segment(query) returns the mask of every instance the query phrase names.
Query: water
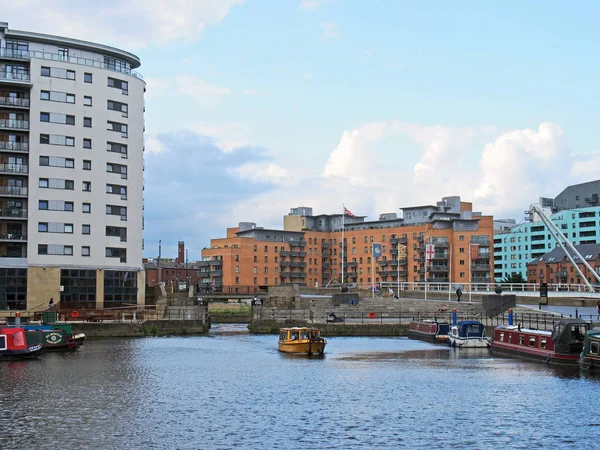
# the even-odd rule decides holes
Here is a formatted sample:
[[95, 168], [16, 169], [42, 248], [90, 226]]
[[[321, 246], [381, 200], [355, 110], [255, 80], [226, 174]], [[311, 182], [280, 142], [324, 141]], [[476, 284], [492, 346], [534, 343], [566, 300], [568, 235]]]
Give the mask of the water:
[[329, 338], [325, 357], [306, 358], [277, 353], [275, 336], [253, 336], [242, 332], [243, 326], [216, 326], [208, 337], [179, 337], [89, 341], [75, 354], [45, 354], [39, 361], [0, 363], [0, 449], [44, 448], [147, 449], [267, 449], [442, 448], [597, 448], [600, 431], [596, 402], [600, 395], [600, 380], [572, 372], [556, 372], [542, 365], [513, 359], [492, 358], [486, 349], [459, 350], [404, 338]]

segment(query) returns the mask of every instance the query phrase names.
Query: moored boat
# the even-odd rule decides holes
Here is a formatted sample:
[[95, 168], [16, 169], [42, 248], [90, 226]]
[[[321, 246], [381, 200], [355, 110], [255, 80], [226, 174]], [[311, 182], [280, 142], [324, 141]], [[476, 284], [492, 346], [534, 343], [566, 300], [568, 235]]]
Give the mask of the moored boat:
[[74, 334], [70, 324], [47, 324], [45, 325], [24, 325], [28, 342], [32, 344], [41, 344], [45, 351], [76, 351], [85, 339], [85, 334], [81, 333]]
[[586, 332], [582, 351], [580, 355], [580, 368], [583, 370], [595, 372], [600, 372], [600, 328], [596, 328]]
[[446, 343], [448, 339], [448, 335], [450, 328], [450, 324], [446, 322], [442, 322], [433, 320], [414, 320], [409, 323], [408, 336], [414, 338], [437, 342]]
[[42, 350], [42, 346], [40, 344], [34, 345], [28, 345], [25, 334], [25, 330], [23, 328], [13, 327], [8, 327], [6, 328], [0, 328], [0, 360], [15, 360], [36, 359], [40, 354]]
[[450, 346], [462, 348], [490, 348], [490, 342], [489, 338], [485, 337], [485, 327], [480, 321], [461, 321], [451, 327], [448, 336], [448, 343]]
[[280, 329], [278, 344], [278, 350], [285, 353], [308, 354], [323, 354], [327, 342], [321, 335], [321, 331], [317, 329], [305, 327], [295, 327], [293, 328], [284, 328]]
[[492, 344], [492, 353], [518, 357], [534, 361], [543, 362], [551, 366], [578, 366], [580, 358], [583, 347], [584, 337], [591, 324], [580, 319], [561, 319], [554, 326], [552, 331], [523, 328], [512, 325], [501, 325], [495, 328]]

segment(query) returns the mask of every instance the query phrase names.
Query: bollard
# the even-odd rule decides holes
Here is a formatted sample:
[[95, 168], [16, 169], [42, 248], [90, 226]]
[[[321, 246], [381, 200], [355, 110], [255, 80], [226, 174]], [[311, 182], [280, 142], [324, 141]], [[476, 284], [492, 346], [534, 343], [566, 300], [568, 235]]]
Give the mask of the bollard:
[[580, 317], [578, 315], [578, 309], [576, 306], [575, 311], [575, 318], [576, 318]]
[[511, 326], [513, 325], [513, 312], [512, 308], [509, 308], [508, 311], [508, 325]]
[[452, 324], [453, 326], [457, 325], [457, 313], [456, 309], [453, 309], [452, 314]]
[[20, 313], [18, 310], [16, 313], [15, 311], [15, 327], [20, 327], [21, 322], [21, 318]]

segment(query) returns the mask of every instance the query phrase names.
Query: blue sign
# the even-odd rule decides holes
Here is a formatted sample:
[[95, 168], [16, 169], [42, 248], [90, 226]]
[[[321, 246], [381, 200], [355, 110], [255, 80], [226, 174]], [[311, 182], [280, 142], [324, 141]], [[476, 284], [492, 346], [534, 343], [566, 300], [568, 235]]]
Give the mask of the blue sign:
[[375, 259], [376, 257], [376, 259], [382, 256], [382, 248], [381, 244], [373, 244], [372, 247], [372, 252]]

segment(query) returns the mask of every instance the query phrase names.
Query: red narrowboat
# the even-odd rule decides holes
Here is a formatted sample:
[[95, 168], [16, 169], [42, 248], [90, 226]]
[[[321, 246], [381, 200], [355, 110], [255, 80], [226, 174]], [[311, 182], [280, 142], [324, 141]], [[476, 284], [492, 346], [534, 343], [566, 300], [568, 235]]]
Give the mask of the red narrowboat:
[[431, 341], [443, 343], [447, 342], [450, 325], [449, 323], [430, 320], [414, 320], [410, 322], [408, 333], [409, 337]]
[[584, 337], [590, 327], [589, 323], [579, 319], [562, 319], [555, 324], [552, 331], [530, 329], [509, 325], [501, 325], [495, 328], [493, 340], [491, 346], [493, 353], [509, 356], [513, 356], [535, 361], [544, 362], [551, 366], [575, 366], [579, 364], [580, 354], [582, 350]]
[[37, 345], [29, 346], [27, 343], [25, 331], [23, 328], [10, 327], [8, 328], [0, 328], [0, 360], [13, 360], [34, 359], [38, 357], [42, 350], [42, 345]]

